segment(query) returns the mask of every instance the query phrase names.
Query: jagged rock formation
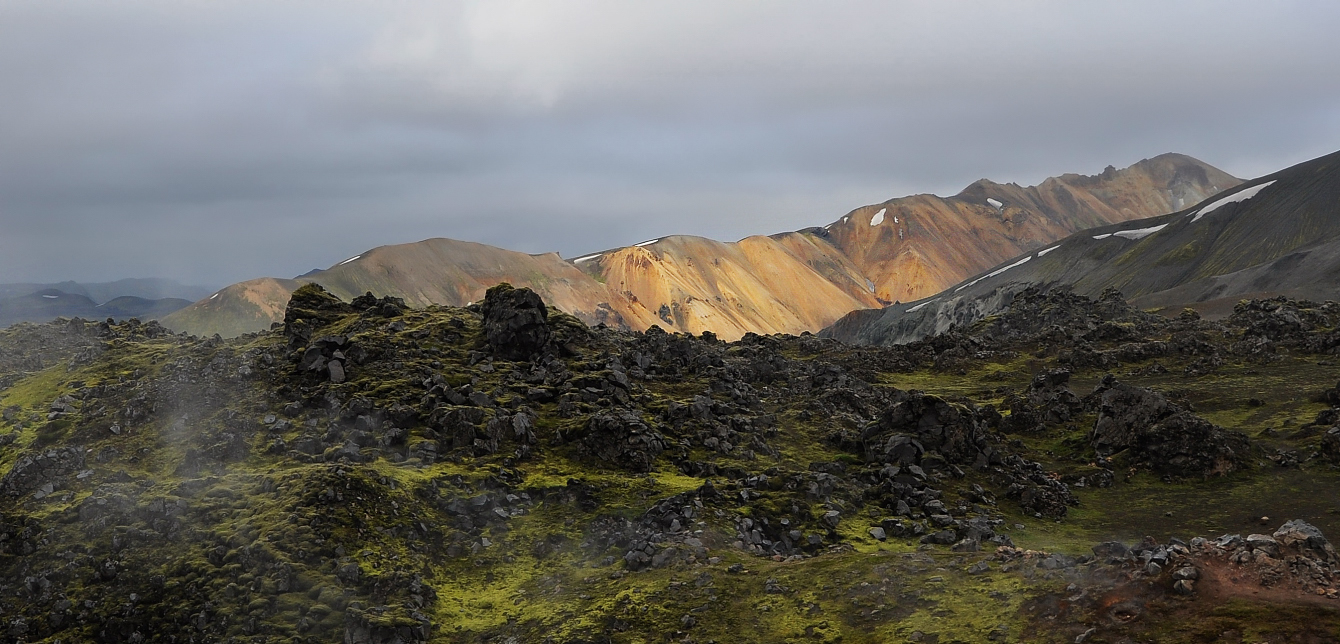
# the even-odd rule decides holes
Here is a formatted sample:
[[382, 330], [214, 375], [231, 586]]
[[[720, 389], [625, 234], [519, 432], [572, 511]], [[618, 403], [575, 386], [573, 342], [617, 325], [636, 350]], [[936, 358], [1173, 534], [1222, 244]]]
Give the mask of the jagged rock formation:
[[539, 296], [529, 289], [514, 289], [510, 284], [504, 283], [489, 289], [481, 307], [485, 337], [493, 353], [502, 358], [511, 360], [524, 359], [542, 352], [546, 347], [550, 339], [547, 308]]

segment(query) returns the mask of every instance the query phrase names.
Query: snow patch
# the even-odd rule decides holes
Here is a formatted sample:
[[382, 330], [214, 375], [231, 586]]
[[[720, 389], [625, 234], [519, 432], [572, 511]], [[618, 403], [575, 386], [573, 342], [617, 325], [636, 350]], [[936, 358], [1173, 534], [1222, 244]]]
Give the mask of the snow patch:
[[866, 283], [868, 291], [872, 294], [876, 292], [876, 287], [874, 282], [866, 278]]
[[1060, 247], [1060, 244], [1040, 251], [1037, 253], [1037, 257], [1041, 257], [1050, 252]]
[[842, 220], [843, 223], [846, 223], [849, 219], [849, 217], [848, 216], [844, 216]]
[[1112, 235], [1133, 240], [1141, 239], [1165, 228], [1169, 224], [1164, 224], [1147, 228], [1114, 232]]
[[58, 299], [57, 295], [44, 294], [42, 297], [48, 299]]
[[898, 224], [899, 222], [899, 220], [897, 216], [894, 216], [893, 221], [893, 223]]
[[938, 300], [938, 298], [923, 302], [923, 303], [912, 307], [905, 310], [905, 313], [909, 313], [914, 312]]
[[1000, 210], [1003, 206], [1002, 202], [993, 198], [988, 198], [986, 201], [988, 205], [998, 210]]
[[573, 263], [579, 263], [591, 260], [602, 256], [602, 254], [598, 253], [580, 257], [573, 260]]
[[870, 226], [876, 226], [883, 222], [885, 217], [886, 208], [881, 208], [872, 218], [870, 221]]
[[[955, 289], [955, 293], [968, 288], [985, 279], [997, 276], [1011, 269], [1019, 266], [1031, 260], [1033, 256], [1027, 256], [1015, 262], [974, 280]], [[1057, 247], [1055, 247], [1047, 250], [1051, 250]]]
[[1109, 233], [1105, 234], [1093, 236], [1093, 239], [1098, 240], [1106, 239], [1106, 238], [1110, 237], [1114, 234], [1112, 233]]
[[996, 270], [993, 272], [986, 275], [986, 278], [994, 277], [1011, 269], [1019, 266], [1031, 260], [1032, 256], [1027, 256], [1014, 263]]
[[216, 299], [219, 297], [220, 293], [215, 293], [208, 299], [212, 300]]
[[654, 239], [635, 244], [635, 247], [642, 247], [656, 243], [661, 240], [658, 238]]
[[1212, 212], [1225, 205], [1241, 202], [1256, 196], [1260, 191], [1276, 182], [1276, 180], [1272, 180], [1255, 186], [1250, 187], [1216, 201], [1201, 209], [1195, 214], [1192, 223], [1196, 222], [1203, 216]]
[[336, 266], [341, 266], [357, 260], [361, 258], [361, 255], [358, 255], [345, 260]]

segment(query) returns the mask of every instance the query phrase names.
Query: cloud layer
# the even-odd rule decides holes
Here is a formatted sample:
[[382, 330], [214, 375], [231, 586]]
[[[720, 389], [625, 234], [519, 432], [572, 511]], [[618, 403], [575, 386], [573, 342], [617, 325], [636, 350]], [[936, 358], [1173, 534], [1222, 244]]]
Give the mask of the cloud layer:
[[1340, 6], [1324, 2], [1122, 2], [673, 2], [494, 0], [483, 2], [103, 2], [0, 2], [0, 282], [157, 276], [217, 284], [263, 275], [289, 276], [331, 264], [373, 246], [445, 235], [532, 252], [581, 253], [677, 232], [727, 239], [827, 223], [854, 207], [913, 192], [951, 193], [981, 177], [1030, 184], [1062, 171], [1096, 172], [1171, 150], [1190, 154], [1240, 176], [1254, 176], [1340, 148], [1340, 43], [1334, 37]]

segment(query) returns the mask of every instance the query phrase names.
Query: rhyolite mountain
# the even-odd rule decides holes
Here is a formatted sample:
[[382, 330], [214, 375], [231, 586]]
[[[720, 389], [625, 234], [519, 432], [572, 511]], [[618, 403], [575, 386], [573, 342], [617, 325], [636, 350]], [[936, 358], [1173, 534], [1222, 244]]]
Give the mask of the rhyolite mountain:
[[1334, 642], [1340, 640], [1340, 558], [1326, 536], [1340, 535], [1340, 367], [1340, 304], [1278, 299], [1243, 302], [1223, 321], [1151, 315], [1110, 291], [1098, 300], [1059, 290], [1021, 292], [991, 319], [898, 347], [854, 346], [811, 335], [747, 335], [735, 343], [700, 335], [586, 326], [527, 290], [498, 285], [469, 307], [408, 307], [399, 299], [362, 296], [346, 302], [309, 283], [294, 291], [275, 329], [234, 339], [173, 334], [157, 323], [66, 320], [0, 329], [0, 642], [403, 644], [728, 642], [741, 644], [932, 642]]
[[1016, 294], [1027, 289], [1067, 289], [1093, 297], [1114, 288], [1138, 306], [1176, 311], [1189, 306], [1211, 317], [1226, 316], [1240, 299], [1284, 296], [1323, 300], [1340, 296], [1340, 155], [1339, 151], [1245, 183], [1171, 214], [1084, 230], [1047, 247], [1006, 259], [995, 267], [928, 298], [875, 311], [853, 311], [823, 332], [827, 336], [855, 343], [893, 344], [913, 340], [975, 322], [1002, 310]]
[[480, 299], [487, 288], [504, 281], [536, 290], [549, 304], [586, 322], [639, 330], [655, 325], [670, 331], [712, 332], [728, 340], [750, 333], [795, 333], [823, 329], [851, 310], [871, 309], [932, 294], [1003, 260], [1085, 228], [1167, 213], [1239, 184], [1239, 180], [1190, 157], [1167, 153], [1120, 170], [1110, 167], [1098, 176], [1062, 175], [1030, 187], [979, 180], [955, 196], [916, 195], [858, 208], [828, 225], [727, 243], [693, 236], [674, 235], [566, 260], [553, 253], [532, 255], [469, 242], [439, 239], [375, 248], [331, 267], [290, 280], [264, 278], [230, 286], [163, 320], [172, 329], [202, 335], [233, 335], [265, 329], [279, 320], [289, 293], [303, 283], [317, 283], [346, 300], [368, 292], [401, 298], [411, 306], [464, 305]]

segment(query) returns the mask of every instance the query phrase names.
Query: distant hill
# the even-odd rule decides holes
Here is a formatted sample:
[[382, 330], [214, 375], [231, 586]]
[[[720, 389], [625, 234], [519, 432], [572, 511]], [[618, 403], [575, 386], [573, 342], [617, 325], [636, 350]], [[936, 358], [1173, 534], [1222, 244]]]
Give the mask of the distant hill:
[[149, 299], [130, 296], [121, 296], [100, 305], [85, 295], [65, 292], [51, 287], [24, 295], [0, 298], [0, 328], [21, 322], [44, 322], [60, 317], [80, 317], [90, 319], [104, 319], [110, 317], [119, 320], [138, 318], [142, 320], [157, 319], [191, 304], [189, 300], [178, 298]]
[[1090, 229], [1073, 235], [1052, 246], [1004, 260], [998, 266], [924, 300], [875, 311], [853, 311], [823, 333], [848, 342], [883, 344], [901, 343], [945, 331], [952, 325], [966, 325], [1005, 308], [1016, 293], [1031, 287], [1046, 289], [1067, 288], [1084, 295], [1096, 295], [1111, 287], [1119, 290], [1137, 306], [1178, 310], [1190, 306], [1214, 317], [1228, 314], [1239, 299], [1282, 295], [1312, 299], [1340, 299], [1340, 163], [1340, 151], [1251, 181], [1171, 214]]
[[78, 295], [88, 298], [96, 304], [103, 304], [116, 298], [128, 296], [151, 300], [164, 299], [184, 299], [192, 302], [208, 296], [215, 290], [211, 287], [182, 284], [173, 280], [157, 278], [131, 278], [110, 282], [84, 283], [69, 281], [54, 283], [14, 283], [0, 284], [0, 299], [33, 294], [46, 289], [57, 290], [70, 295]]
[[1128, 221], [1166, 213], [1237, 185], [1240, 180], [1185, 155], [1165, 154], [1121, 170], [1110, 167], [1096, 176], [1069, 174], [1049, 179], [1032, 188], [980, 180], [953, 197], [915, 195], [859, 208], [825, 226], [767, 236], [755, 236], [731, 243], [678, 234], [565, 260], [554, 254], [530, 255], [476, 243], [442, 239], [379, 247], [291, 281], [267, 278], [228, 287], [164, 319], [170, 328], [191, 333], [232, 335], [264, 329], [281, 318], [289, 291], [312, 281], [347, 299], [367, 292], [404, 298], [410, 305], [462, 305], [480, 298], [487, 288], [502, 281], [532, 288], [553, 305], [588, 322], [642, 330], [654, 324], [670, 331], [696, 333], [711, 331], [728, 340], [749, 333], [797, 333], [822, 329], [853, 309], [871, 309], [932, 294], [1002, 260], [1092, 226]]

